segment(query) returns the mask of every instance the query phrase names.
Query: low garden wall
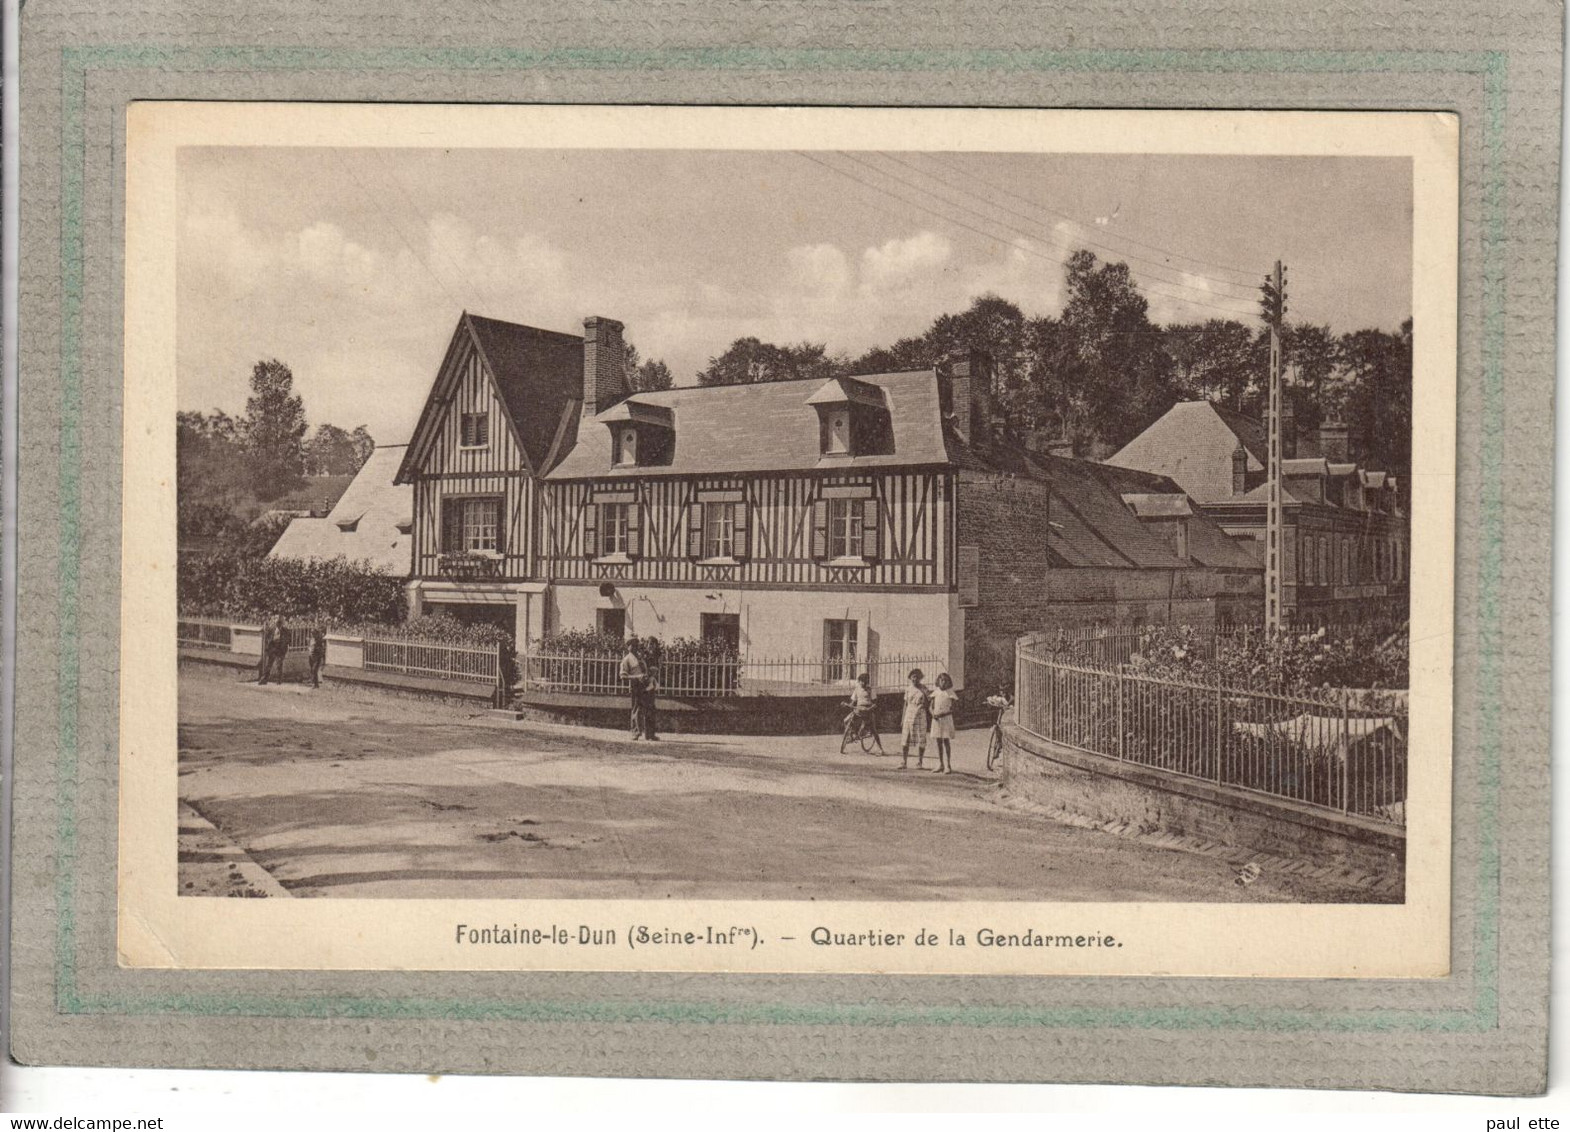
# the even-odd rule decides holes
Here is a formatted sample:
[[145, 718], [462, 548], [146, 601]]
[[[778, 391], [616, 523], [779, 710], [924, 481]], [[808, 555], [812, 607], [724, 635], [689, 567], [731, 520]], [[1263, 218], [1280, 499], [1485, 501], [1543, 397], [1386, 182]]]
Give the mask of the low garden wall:
[[1228, 786], [1172, 775], [1047, 741], [1011, 723], [1005, 725], [1001, 780], [1009, 793], [1041, 808], [1099, 822], [1125, 823], [1139, 830], [1189, 836], [1249, 850], [1385, 876], [1403, 875], [1406, 837], [1400, 828], [1353, 814], [1344, 814]]

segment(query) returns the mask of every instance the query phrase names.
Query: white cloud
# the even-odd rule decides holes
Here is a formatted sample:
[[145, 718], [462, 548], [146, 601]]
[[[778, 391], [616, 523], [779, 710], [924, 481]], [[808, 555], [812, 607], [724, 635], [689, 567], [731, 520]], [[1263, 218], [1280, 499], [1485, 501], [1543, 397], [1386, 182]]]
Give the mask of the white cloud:
[[954, 249], [947, 237], [924, 229], [911, 237], [890, 239], [878, 247], [867, 248], [862, 254], [862, 292], [886, 290], [914, 285], [947, 265]]

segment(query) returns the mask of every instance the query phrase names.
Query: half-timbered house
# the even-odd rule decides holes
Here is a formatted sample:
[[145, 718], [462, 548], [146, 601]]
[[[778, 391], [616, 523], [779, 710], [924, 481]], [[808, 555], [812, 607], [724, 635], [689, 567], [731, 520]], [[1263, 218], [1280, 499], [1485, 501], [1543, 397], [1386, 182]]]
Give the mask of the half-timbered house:
[[614, 357], [606, 360], [599, 319], [586, 320], [584, 337], [465, 314], [459, 320], [394, 482], [413, 486], [412, 579], [408, 587], [411, 612], [447, 612], [461, 620], [494, 622], [522, 639], [540, 628], [538, 598], [542, 593], [536, 514], [539, 477], [573, 445], [577, 435], [586, 366], [623, 365], [620, 326], [605, 319], [604, 336]]

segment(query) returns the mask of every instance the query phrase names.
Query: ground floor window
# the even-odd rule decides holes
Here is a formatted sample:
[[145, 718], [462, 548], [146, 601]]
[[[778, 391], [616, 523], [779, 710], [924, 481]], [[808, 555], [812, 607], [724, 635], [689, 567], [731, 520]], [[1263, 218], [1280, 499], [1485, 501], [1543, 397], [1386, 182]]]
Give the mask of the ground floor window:
[[702, 613], [700, 617], [700, 633], [703, 640], [716, 642], [726, 647], [730, 652], [740, 654], [740, 619], [737, 613]]
[[840, 682], [853, 679], [857, 673], [858, 649], [857, 621], [853, 620], [827, 619], [824, 623], [824, 678], [826, 682]]
[[601, 609], [596, 611], [596, 629], [599, 634], [617, 639], [624, 639], [626, 628], [626, 613], [624, 609]]

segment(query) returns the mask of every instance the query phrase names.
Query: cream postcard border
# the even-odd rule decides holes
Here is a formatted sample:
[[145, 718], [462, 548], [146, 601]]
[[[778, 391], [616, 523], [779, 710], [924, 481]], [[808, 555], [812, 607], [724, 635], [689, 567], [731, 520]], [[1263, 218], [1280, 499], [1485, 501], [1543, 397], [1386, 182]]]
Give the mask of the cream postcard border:
[[[697, 971], [857, 973], [1226, 975], [1435, 978], [1449, 973], [1459, 120], [1455, 115], [1413, 112], [1095, 111], [518, 106], [143, 102], [128, 107], [127, 135], [119, 861], [119, 959], [121, 966], [158, 968]], [[312, 899], [242, 900], [177, 896], [177, 681], [174, 494], [176, 154], [194, 145], [528, 148], [758, 149], [1406, 156], [1414, 163], [1414, 437], [1411, 530], [1411, 750], [1425, 752], [1409, 769], [1406, 898], [1404, 905], [1269, 905], [1138, 903]], [[1119, 946], [1071, 949], [914, 946], [916, 934], [981, 929], [1115, 937]], [[459, 925], [615, 929], [618, 947], [456, 945]], [[634, 925], [702, 932], [711, 925], [746, 927], [761, 947], [627, 946]], [[876, 930], [905, 936], [902, 947], [822, 947], [809, 941], [816, 926], [839, 932]]]

